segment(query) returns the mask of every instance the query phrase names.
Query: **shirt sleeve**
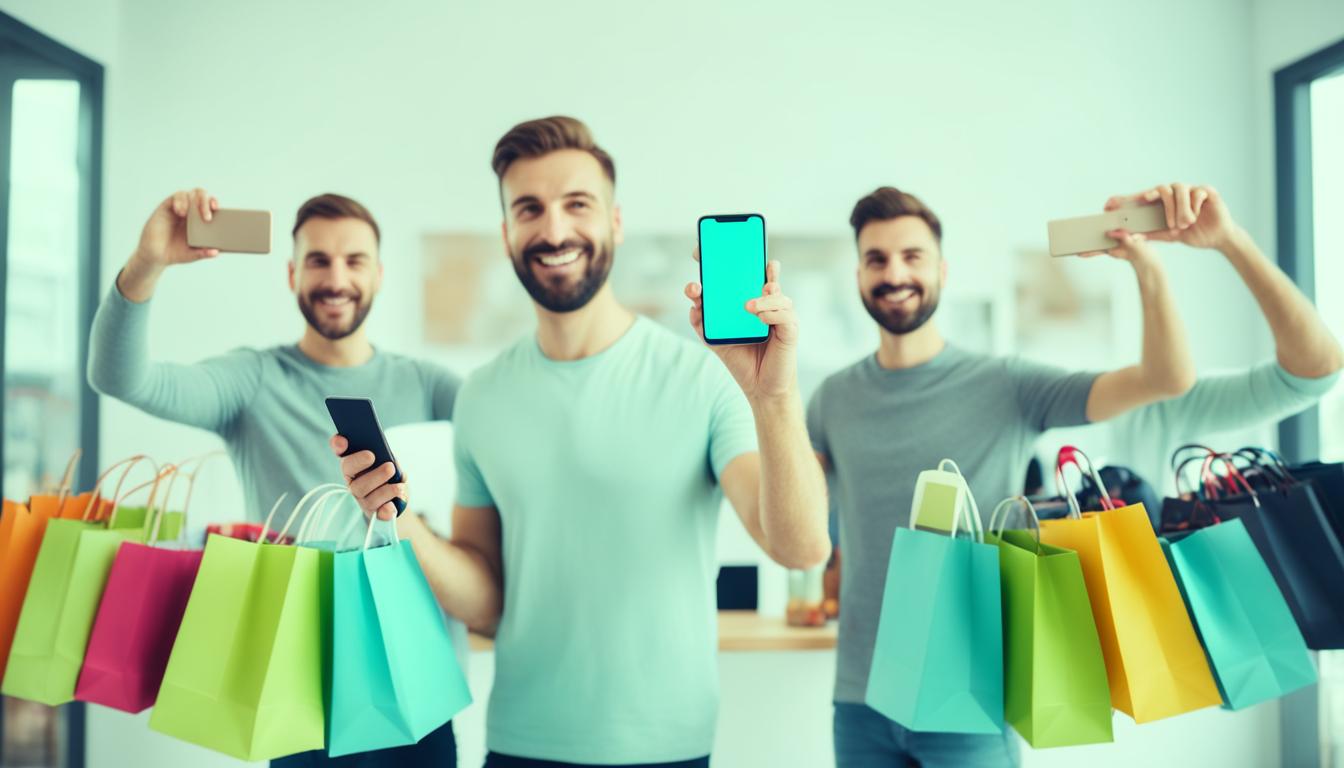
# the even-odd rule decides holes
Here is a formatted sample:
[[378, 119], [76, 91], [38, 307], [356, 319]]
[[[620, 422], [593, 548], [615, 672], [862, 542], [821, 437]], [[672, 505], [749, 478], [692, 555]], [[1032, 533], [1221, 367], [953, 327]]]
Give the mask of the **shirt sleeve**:
[[744, 394], [728, 372], [717, 359], [706, 360], [706, 375], [712, 378], [711, 394], [712, 398], [709, 429], [710, 436], [709, 455], [712, 470], [716, 478], [720, 478], [727, 465], [738, 456], [758, 450], [754, 416]]
[[421, 362], [420, 368], [430, 400], [431, 421], [449, 421], [453, 419], [455, 404], [462, 385], [461, 377], [444, 367], [433, 363]]
[[193, 364], [155, 363], [148, 356], [148, 303], [135, 303], [126, 299], [114, 285], [97, 311], [91, 331], [87, 377], [92, 388], [101, 394], [113, 397], [156, 417], [217, 432], [229, 426], [245, 408], [259, 389], [262, 376], [262, 353], [252, 349], [240, 349]]
[[1143, 407], [1155, 421], [1174, 434], [1191, 439], [1210, 433], [1253, 427], [1278, 421], [1306, 409], [1319, 400], [1338, 381], [1339, 373], [1313, 379], [1298, 377], [1286, 371], [1276, 361], [1268, 361], [1246, 371], [1200, 376], [1187, 394]]
[[1069, 372], [1056, 367], [1028, 361], [1018, 358], [1007, 358], [1005, 362], [1007, 378], [1013, 388], [1020, 411], [1029, 425], [1038, 432], [1059, 427], [1087, 425], [1086, 407], [1091, 390], [1098, 374], [1089, 372]]
[[815, 451], [825, 456], [830, 457], [829, 444], [826, 436], [825, 425], [822, 416], [822, 395], [824, 385], [815, 391], [809, 401], [806, 411], [806, 425], [812, 446]]
[[[458, 505], [469, 507], [494, 507], [495, 503], [473, 454], [473, 436], [475, 432], [468, 420], [460, 418], [454, 421], [454, 463], [457, 482], [456, 500]], [[470, 413], [470, 385], [463, 387], [458, 398], [463, 405], [463, 414]]]

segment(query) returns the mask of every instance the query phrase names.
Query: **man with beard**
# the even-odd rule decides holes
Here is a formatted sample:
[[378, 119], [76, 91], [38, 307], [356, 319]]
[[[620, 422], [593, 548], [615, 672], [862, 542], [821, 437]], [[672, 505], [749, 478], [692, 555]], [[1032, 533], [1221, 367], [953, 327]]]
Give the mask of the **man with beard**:
[[[88, 377], [92, 388], [158, 417], [212, 431], [222, 437], [243, 485], [248, 517], [258, 521], [283, 493], [292, 501], [316, 484], [341, 480], [332, 467], [312, 450], [332, 433], [323, 398], [332, 395], [367, 397], [375, 400], [383, 426], [451, 419], [460, 383], [458, 376], [438, 366], [378, 350], [368, 341], [363, 324], [382, 281], [383, 267], [379, 254], [380, 234], [375, 218], [357, 201], [335, 194], [318, 195], [301, 205], [293, 229], [294, 257], [288, 262], [288, 281], [307, 324], [298, 343], [263, 349], [243, 348], [190, 365], [151, 362], [148, 356], [149, 301], [165, 268], [217, 257], [217, 250], [191, 248], [186, 241], [186, 216], [192, 206], [208, 221], [219, 202], [201, 189], [174, 193], [159, 204], [145, 224], [137, 247], [98, 310], [92, 329]], [[414, 746], [328, 760], [321, 751], [275, 761], [290, 766], [323, 765], [455, 765], [456, 753], [452, 724], [446, 724]]]
[[[941, 252], [942, 227], [938, 217], [915, 196], [886, 186], [859, 200], [851, 216], [859, 253], [858, 280], [861, 299], [880, 330], [878, 351], [824, 380], [808, 406], [808, 430], [836, 495], [842, 553], [841, 611], [835, 692], [834, 741], [838, 768], [863, 768], [915, 764], [926, 766], [1004, 766], [1018, 763], [1016, 737], [912, 732], [864, 704], [893, 535], [898, 527], [907, 525], [917, 474], [949, 457], [958, 463], [983, 510], [1017, 491], [1035, 438], [1046, 429], [1108, 419], [1137, 406], [1180, 395], [1194, 383], [1193, 364], [1162, 266], [1141, 235], [1118, 231], [1108, 233], [1120, 243], [1108, 253], [1134, 267], [1143, 306], [1143, 344], [1140, 364], [1101, 374], [1072, 373], [1018, 359], [975, 354], [946, 343], [933, 319], [949, 267]], [[1181, 186], [1166, 203], [1178, 230], [1193, 223], [1191, 189]]]
[[[703, 346], [682, 339], [619, 304], [607, 279], [622, 234], [620, 209], [614, 204], [614, 164], [577, 119], [554, 117], [519, 124], [498, 141], [493, 158], [504, 211], [503, 238], [514, 269], [535, 304], [538, 328], [471, 376], [463, 386], [455, 445], [458, 485], [452, 541], [437, 540], [412, 518], [401, 525], [444, 609], [495, 640], [495, 677], [487, 715], [488, 768], [591, 765], [707, 766], [717, 717], [715, 575], [715, 535], [721, 498], [726, 496], [752, 537], [776, 561], [793, 568], [815, 566], [829, 554], [824, 478], [808, 443], [796, 375], [797, 321], [772, 261], [761, 295], [745, 307], [772, 328], [764, 344], [713, 348], [720, 364]], [[393, 469], [362, 451], [340, 462], [365, 511], [391, 518], [393, 497], [407, 498], [406, 484], [388, 484]], [[692, 326], [701, 330], [700, 286], [687, 287]], [[337, 436], [331, 446], [340, 455], [347, 445]]]

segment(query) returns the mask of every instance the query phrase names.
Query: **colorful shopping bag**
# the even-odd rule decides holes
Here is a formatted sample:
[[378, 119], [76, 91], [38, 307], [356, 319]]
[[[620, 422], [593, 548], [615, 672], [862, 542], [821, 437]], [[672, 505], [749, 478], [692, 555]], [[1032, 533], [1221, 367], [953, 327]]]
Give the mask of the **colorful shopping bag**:
[[94, 624], [75, 693], [76, 700], [94, 703], [135, 714], [153, 705], [204, 551], [185, 547], [183, 541], [170, 548], [157, 545], [176, 482], [184, 477], [187, 494], [178, 517], [183, 525], [200, 462], [217, 454], [208, 454], [176, 465], [161, 504], [151, 510], [155, 517], [146, 544], [125, 541], [117, 552]]
[[[912, 511], [910, 527], [898, 529], [894, 536], [866, 697], [869, 707], [911, 730], [965, 733], [1001, 733], [1003, 728], [1003, 676], [1002, 625], [998, 547], [983, 543], [983, 532], [973, 496], [968, 498], [969, 508], [955, 520], [952, 537], [918, 529], [918, 509]], [[954, 462], [944, 459], [939, 468], [949, 467], [961, 474]]]
[[0, 515], [0, 676], [6, 667], [13, 638], [41, 541], [49, 518], [31, 512], [26, 505], [5, 499], [3, 503], [3, 511]]
[[363, 549], [335, 553], [333, 574], [332, 667], [329, 756], [335, 757], [364, 751], [413, 744], [442, 725], [471, 703], [471, 696], [442, 613], [419, 566], [410, 542], [397, 539], [395, 521], [388, 526], [392, 530], [391, 544], [370, 549], [376, 516], [370, 518]]
[[[1195, 446], [1186, 447], [1203, 449], [1206, 453], [1180, 462], [1178, 469], [1193, 461], [1200, 461], [1204, 490], [1201, 499], [1168, 498], [1164, 501], [1163, 516], [1164, 531], [1188, 527], [1200, 507], [1222, 520], [1240, 519], [1274, 578], [1309, 648], [1323, 650], [1344, 648], [1344, 602], [1339, 595], [1339, 585], [1344, 582], [1344, 544], [1339, 540], [1322, 504], [1315, 481], [1300, 481], [1283, 469], [1267, 462], [1247, 469], [1262, 469], [1262, 485], [1257, 491], [1231, 462], [1232, 457]], [[1225, 469], [1223, 475], [1212, 474], [1214, 464]]]
[[[148, 533], [145, 529], [112, 529], [104, 522], [56, 519], [48, 520], [15, 631], [1, 691], [7, 695], [55, 706], [72, 701], [89, 636], [111, 565], [120, 544], [127, 540], [144, 540]], [[127, 496], [147, 487], [152, 499], [164, 474], [159, 472], [153, 480], [131, 490]]]
[[[1068, 445], [1060, 451], [1055, 477], [1061, 493], [1067, 496], [1071, 511], [1067, 519], [1041, 521], [1041, 541], [1078, 552], [1106, 663], [1112, 704], [1141, 723], [1220, 704], [1221, 699], [1172, 572], [1158, 543], [1145, 509], [1140, 503], [1116, 509], [1090, 462], [1078, 449]], [[1076, 499], [1063, 482], [1063, 468], [1070, 463], [1089, 472], [1102, 492], [1104, 512], [1081, 514]]]
[[[1241, 518], [1221, 520], [1210, 503], [1197, 499], [1183, 521], [1185, 530], [1166, 533], [1161, 540], [1206, 651], [1226, 707], [1235, 710], [1281, 696], [1316, 682], [1317, 676], [1305, 640], [1286, 599]], [[1217, 482], [1210, 469], [1214, 461], [1225, 461], [1230, 474], [1225, 479], [1254, 497], [1256, 492], [1229, 459], [1210, 453], [1204, 458], [1202, 473], [1207, 484]], [[1184, 478], [1178, 469], [1176, 480], [1178, 492]]]
[[[324, 690], [323, 615], [320, 553], [312, 548], [249, 542], [212, 534], [207, 540], [205, 550], [150, 719], [151, 729], [245, 760], [265, 760], [324, 747]], [[318, 488], [303, 497], [290, 516], [284, 535]], [[283, 496], [267, 515], [266, 528], [283, 501]]]
[[[1005, 718], [1033, 748], [1112, 742], [1112, 709], [1105, 663], [1078, 555], [1073, 551], [1041, 543], [1038, 521], [1030, 501], [1021, 496], [1002, 501], [992, 515], [986, 542], [998, 543], [1003, 598]], [[1028, 511], [1031, 530], [1001, 530], [1009, 510], [1016, 505]]]
[[[58, 514], [63, 518], [101, 520], [103, 513], [111, 513], [111, 501], [102, 499], [96, 491], [76, 496], [66, 495], [63, 500], [59, 494], [54, 500], [44, 496], [32, 497], [38, 504], [36, 511], [31, 506], [5, 501], [6, 508], [12, 513], [0, 514], [0, 585], [5, 585], [0, 591], [0, 678], [4, 675], [18, 622], [32, 573], [48, 521]], [[97, 482], [98, 487], [115, 468], [124, 467], [122, 482], [129, 470], [145, 457], [134, 456], [109, 466]], [[77, 451], [66, 472], [66, 478], [73, 478], [73, 465], [80, 455]], [[68, 485], [63, 484], [63, 492], [68, 491]], [[77, 514], [68, 511], [78, 508]]]

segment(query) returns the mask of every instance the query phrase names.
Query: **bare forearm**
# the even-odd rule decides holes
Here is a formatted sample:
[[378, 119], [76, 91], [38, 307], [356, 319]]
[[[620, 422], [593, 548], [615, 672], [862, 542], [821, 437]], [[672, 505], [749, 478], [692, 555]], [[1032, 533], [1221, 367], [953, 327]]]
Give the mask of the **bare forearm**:
[[135, 303], [143, 303], [151, 299], [157, 283], [164, 270], [163, 266], [134, 253], [119, 274], [116, 281], [118, 290], [127, 299]]
[[435, 596], [443, 610], [465, 623], [473, 632], [493, 637], [502, 609], [502, 584], [481, 553], [441, 538], [422, 526], [411, 539], [418, 561]]
[[1165, 271], [1156, 260], [1143, 259], [1133, 262], [1141, 297], [1143, 320], [1142, 354], [1139, 369], [1144, 381], [1153, 394], [1163, 397], [1173, 397], [1185, 393], [1194, 383], [1196, 374], [1185, 330], [1174, 301]]
[[801, 401], [795, 391], [785, 396], [753, 403], [760, 455], [760, 523], [772, 557], [784, 565], [795, 568], [811, 567], [825, 560], [831, 549], [826, 521], [827, 508], [825, 479], [807, 436]]
[[1277, 361], [1290, 374], [1306, 378], [1318, 378], [1338, 371], [1344, 364], [1344, 353], [1310, 301], [1277, 266], [1261, 251], [1244, 231], [1239, 231], [1221, 251], [1233, 266], [1256, 300], [1270, 327], [1275, 342]]

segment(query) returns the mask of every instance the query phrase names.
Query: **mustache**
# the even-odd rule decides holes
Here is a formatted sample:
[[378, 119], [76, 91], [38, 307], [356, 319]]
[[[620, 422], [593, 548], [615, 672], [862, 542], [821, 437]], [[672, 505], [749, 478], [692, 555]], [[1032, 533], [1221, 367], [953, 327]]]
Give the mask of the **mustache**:
[[522, 252], [523, 259], [530, 259], [544, 255], [548, 255], [574, 249], [581, 249], [587, 257], [593, 255], [593, 246], [590, 242], [572, 239], [568, 239], [556, 244], [545, 241], [538, 242], [528, 246]]
[[912, 283], [906, 283], [898, 285], [888, 284], [877, 285], [871, 292], [873, 299], [880, 299], [887, 295], [908, 289], [912, 291], [917, 295], [923, 296], [923, 290], [919, 285]]

